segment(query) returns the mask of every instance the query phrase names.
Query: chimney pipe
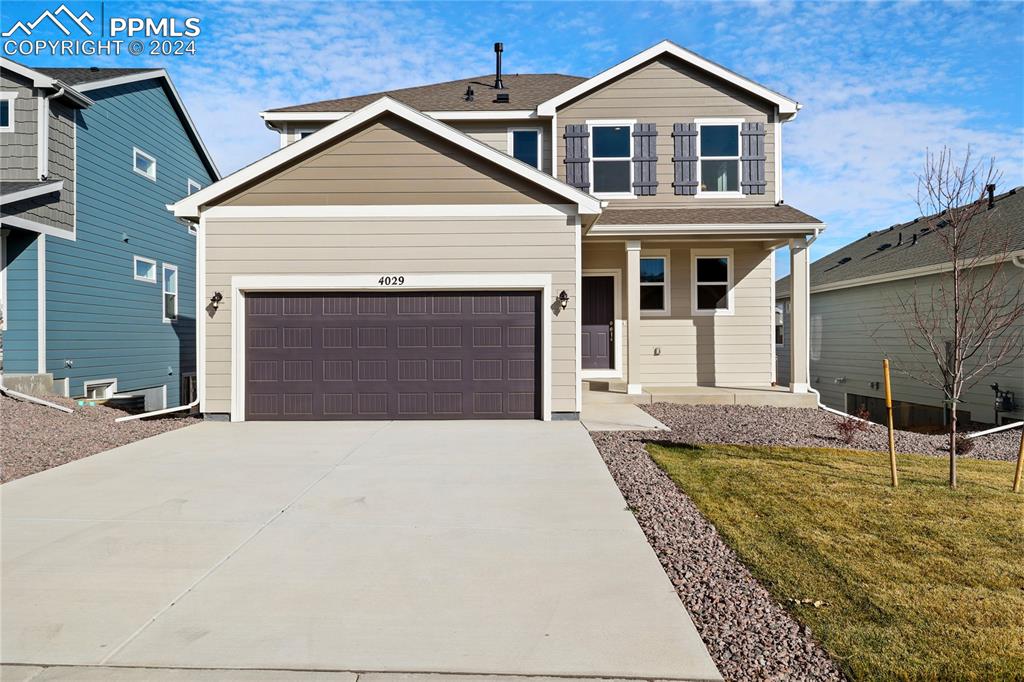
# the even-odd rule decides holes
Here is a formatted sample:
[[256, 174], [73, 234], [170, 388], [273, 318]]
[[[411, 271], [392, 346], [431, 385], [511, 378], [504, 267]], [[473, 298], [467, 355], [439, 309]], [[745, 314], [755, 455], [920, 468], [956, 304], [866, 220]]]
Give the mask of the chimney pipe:
[[994, 194], [996, 186], [995, 184], [987, 184], [986, 189], [988, 196], [988, 209], [994, 208]]
[[503, 47], [503, 43], [497, 41], [494, 45], [494, 49], [496, 56], [496, 73], [494, 85], [494, 89], [504, 89], [505, 87], [502, 80], [501, 73], [501, 66]]

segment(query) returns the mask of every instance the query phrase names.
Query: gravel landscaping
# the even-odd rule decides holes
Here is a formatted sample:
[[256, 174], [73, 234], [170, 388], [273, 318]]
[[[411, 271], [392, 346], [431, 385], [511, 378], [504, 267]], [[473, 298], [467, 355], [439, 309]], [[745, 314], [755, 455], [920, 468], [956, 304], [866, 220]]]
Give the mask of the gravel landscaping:
[[198, 423], [197, 417], [175, 416], [115, 423], [114, 419], [126, 415], [122, 411], [102, 406], [78, 406], [74, 400], [57, 397], [47, 397], [50, 401], [74, 409], [71, 415], [51, 408], [0, 396], [0, 481], [5, 482], [19, 478], [158, 434]]
[[[671, 440], [682, 443], [704, 444], [717, 443], [748, 445], [776, 445], [839, 448], [888, 452], [888, 432], [885, 426], [870, 424], [868, 431], [858, 433], [853, 444], [847, 445], [839, 439], [835, 425], [841, 421], [840, 417], [818, 409], [736, 406], [686, 405], [657, 403], [640, 407], [672, 429]], [[1020, 430], [1013, 429], [970, 440], [975, 445], [969, 453], [957, 455], [981, 459], [1015, 461], [1019, 449]], [[897, 452], [948, 457], [947, 436], [931, 435], [896, 430], [895, 437]]]

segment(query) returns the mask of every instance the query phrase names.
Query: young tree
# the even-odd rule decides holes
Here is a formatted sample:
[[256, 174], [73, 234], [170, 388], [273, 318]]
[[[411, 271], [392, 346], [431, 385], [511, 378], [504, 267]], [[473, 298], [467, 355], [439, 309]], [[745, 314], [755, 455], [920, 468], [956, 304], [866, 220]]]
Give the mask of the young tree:
[[1011, 231], [987, 214], [992, 208], [988, 194], [1000, 178], [993, 160], [975, 161], [969, 148], [960, 161], [945, 147], [939, 153], [927, 152], [923, 171], [918, 178], [917, 204], [925, 225], [931, 228], [928, 238], [938, 240], [948, 268], [936, 278], [916, 281], [910, 293], [895, 297], [894, 319], [911, 349], [917, 349], [927, 360], [892, 358], [899, 372], [942, 391], [949, 409], [949, 486], [957, 487], [957, 409], [966, 390], [993, 371], [1022, 359], [1024, 341], [1019, 324], [1024, 318], [1024, 295], [1007, 270], [1014, 270], [1010, 262]]

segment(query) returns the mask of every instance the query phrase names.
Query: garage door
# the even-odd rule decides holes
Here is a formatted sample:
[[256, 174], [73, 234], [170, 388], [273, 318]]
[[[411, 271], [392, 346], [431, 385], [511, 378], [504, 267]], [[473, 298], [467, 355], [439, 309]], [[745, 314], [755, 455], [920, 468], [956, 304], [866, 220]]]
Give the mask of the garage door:
[[353, 293], [250, 293], [246, 295], [245, 411], [247, 420], [468, 419], [539, 418], [539, 295], [527, 292], [475, 292]]

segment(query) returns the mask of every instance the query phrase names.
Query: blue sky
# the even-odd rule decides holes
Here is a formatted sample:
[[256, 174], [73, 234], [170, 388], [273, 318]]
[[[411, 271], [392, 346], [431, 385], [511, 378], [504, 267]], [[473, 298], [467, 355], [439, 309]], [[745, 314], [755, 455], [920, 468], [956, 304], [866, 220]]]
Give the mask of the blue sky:
[[[105, 16], [202, 18], [195, 56], [17, 58], [36, 66], [162, 66], [168, 69], [223, 173], [230, 172], [274, 150], [277, 140], [256, 115], [267, 108], [488, 73], [493, 69], [492, 42], [504, 41], [506, 71], [593, 75], [665, 37], [804, 103], [804, 110], [785, 129], [785, 201], [826, 221], [830, 227], [813, 249], [817, 258], [875, 228], [915, 217], [916, 176], [926, 149], [947, 145], [960, 152], [970, 144], [980, 156], [994, 156], [1003, 174], [1002, 187], [1024, 184], [1024, 2], [661, 2], [352, 3], [338, 2], [155, 2], [105, 2]], [[61, 3], [4, 1], [0, 7], [3, 30], [19, 19], [30, 20]], [[100, 15], [100, 3], [68, 1], [69, 9]], [[780, 275], [789, 265], [780, 258]]]

